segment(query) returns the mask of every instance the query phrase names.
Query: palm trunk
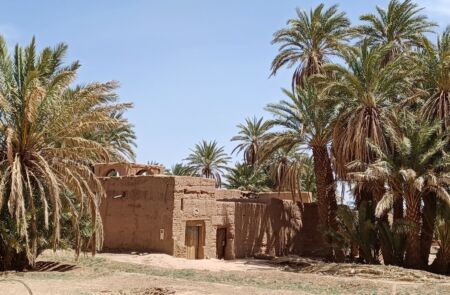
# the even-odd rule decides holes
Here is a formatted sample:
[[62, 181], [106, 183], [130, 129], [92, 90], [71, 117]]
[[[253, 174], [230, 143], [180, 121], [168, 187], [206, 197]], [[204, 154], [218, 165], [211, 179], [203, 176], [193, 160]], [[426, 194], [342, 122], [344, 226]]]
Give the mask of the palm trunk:
[[[384, 193], [384, 188], [382, 183], [370, 181], [371, 182], [363, 182], [358, 184], [355, 190], [355, 204], [358, 209], [358, 211], [361, 210], [361, 206], [365, 207], [364, 209], [366, 213], [365, 220], [360, 220], [360, 222], [366, 222], [368, 221], [374, 225], [376, 221], [375, 211], [377, 200], [380, 200]], [[372, 246], [374, 251], [370, 258], [364, 258], [369, 263], [378, 262], [378, 256], [380, 249], [380, 241], [376, 241]], [[364, 252], [361, 248], [360, 253]], [[388, 256], [388, 254], [385, 255]]]
[[[318, 222], [319, 226], [322, 230], [326, 230], [330, 229], [337, 230], [337, 223], [336, 219], [337, 211], [337, 203], [335, 193], [335, 186], [331, 163], [328, 151], [326, 146], [314, 146], [312, 147], [314, 162], [314, 170], [316, 179], [317, 199], [319, 215]], [[325, 255], [332, 258], [332, 249], [329, 244]], [[328, 245], [331, 241], [324, 238]]]
[[441, 274], [449, 274], [450, 272], [450, 249], [444, 249], [440, 248], [437, 254], [435, 259], [430, 267], [432, 271]]
[[406, 219], [411, 227], [408, 231], [407, 236], [407, 241], [405, 261], [405, 265], [410, 268], [420, 268], [421, 264], [420, 245], [420, 231], [421, 215], [420, 204], [421, 206], [420, 198], [418, 193], [414, 191], [415, 192], [408, 192], [409, 194], [406, 198]]
[[424, 200], [424, 204], [422, 216], [421, 243], [421, 251], [422, 265], [427, 268], [432, 242], [436, 216], [437, 210], [437, 202], [435, 194], [432, 192], [427, 192], [423, 199]]
[[393, 222], [397, 221], [404, 218], [404, 217], [403, 198], [400, 196], [396, 196], [394, 197], [393, 210]]
[[31, 265], [24, 250], [17, 253], [15, 249], [6, 244], [7, 243], [0, 238], [0, 271], [6, 271], [11, 270], [22, 271], [26, 269], [30, 269]]

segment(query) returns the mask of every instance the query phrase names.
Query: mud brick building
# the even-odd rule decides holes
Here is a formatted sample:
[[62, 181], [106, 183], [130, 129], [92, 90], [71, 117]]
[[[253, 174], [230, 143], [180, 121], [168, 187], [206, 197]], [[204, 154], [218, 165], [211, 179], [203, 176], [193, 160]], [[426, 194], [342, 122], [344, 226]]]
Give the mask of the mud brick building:
[[254, 194], [237, 190], [216, 189], [214, 180], [195, 177], [173, 176], [163, 175], [163, 168], [159, 166], [122, 163], [96, 164], [95, 173], [102, 181], [108, 197], [102, 201], [100, 208], [104, 230], [104, 251], [133, 251], [158, 252], [180, 257], [195, 259], [210, 258], [218, 258], [231, 259], [255, 256], [259, 254], [274, 255], [296, 254], [303, 255], [316, 255], [322, 241], [316, 229], [317, 217], [317, 204], [312, 203], [310, 193], [301, 192], [302, 209], [299, 201], [293, 203], [291, 193], [260, 193]]

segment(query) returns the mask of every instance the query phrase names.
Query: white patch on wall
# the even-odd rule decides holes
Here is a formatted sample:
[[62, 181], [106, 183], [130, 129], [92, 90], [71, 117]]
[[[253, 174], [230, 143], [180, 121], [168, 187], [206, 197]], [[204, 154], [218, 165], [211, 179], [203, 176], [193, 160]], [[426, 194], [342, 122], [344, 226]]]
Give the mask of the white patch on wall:
[[160, 229], [160, 240], [164, 240], [164, 229]]

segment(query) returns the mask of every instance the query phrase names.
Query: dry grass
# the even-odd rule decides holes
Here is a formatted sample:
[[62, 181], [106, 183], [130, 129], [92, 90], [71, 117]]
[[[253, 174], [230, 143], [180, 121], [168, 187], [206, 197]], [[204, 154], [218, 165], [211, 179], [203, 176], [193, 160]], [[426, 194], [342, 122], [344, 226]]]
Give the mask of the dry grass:
[[380, 279], [396, 281], [409, 282], [449, 282], [450, 278], [446, 276], [439, 275], [420, 270], [407, 269], [396, 266], [374, 265], [343, 263], [326, 263], [320, 260], [306, 258], [294, 256], [277, 258], [271, 261], [274, 265], [284, 265], [284, 269], [288, 271], [316, 274], [328, 275], [346, 277], [358, 277], [370, 279]]
[[[252, 294], [394, 294], [450, 294], [450, 279], [418, 271], [411, 271], [393, 267], [357, 265], [351, 264], [329, 264], [308, 259], [292, 257], [288, 259], [278, 259], [271, 261], [259, 261], [249, 260], [248, 263], [260, 263], [266, 266], [259, 269], [247, 268], [243, 271], [228, 270], [216, 271], [171, 268], [152, 265], [113, 261], [107, 255], [98, 257], [82, 256], [75, 267], [72, 252], [59, 252], [55, 255], [47, 252], [39, 259], [47, 261], [41, 265], [48, 266], [40, 271], [23, 273], [11, 273], [6, 276], [10, 279], [18, 279], [26, 283], [33, 290], [34, 294], [156, 294]], [[18, 285], [6, 284], [4, 289], [3, 283], [0, 290], [25, 290]], [[229, 264], [234, 262], [217, 261], [217, 263]], [[26, 294], [17, 292], [8, 294]], [[58, 264], [51, 263], [57, 259]]]

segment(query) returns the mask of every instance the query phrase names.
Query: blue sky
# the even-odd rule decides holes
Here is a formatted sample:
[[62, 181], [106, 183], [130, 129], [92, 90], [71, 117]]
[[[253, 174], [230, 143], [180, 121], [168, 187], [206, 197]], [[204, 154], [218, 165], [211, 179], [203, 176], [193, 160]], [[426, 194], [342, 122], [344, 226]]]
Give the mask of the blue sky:
[[[126, 115], [134, 125], [138, 138], [137, 158], [138, 162], [156, 161], [170, 166], [186, 157], [193, 146], [202, 139], [217, 140], [230, 153], [235, 145], [229, 140], [236, 132], [236, 125], [246, 117], [266, 115], [262, 109], [267, 103], [277, 101], [282, 98], [280, 88], [289, 87], [291, 71], [286, 70], [269, 79], [271, 61], [277, 52], [277, 47], [270, 44], [273, 33], [284, 26], [288, 18], [295, 17], [295, 8], [309, 9], [323, 1], [326, 5], [338, 4], [347, 13], [354, 24], [361, 13], [374, 11], [375, 5], [386, 6], [387, 1], [344, 1], [238, 0], [216, 1], [207, 0], [111, 1], [31, 1], [3, 1], [0, 13], [0, 33], [4, 35], [11, 46], [18, 42], [24, 45], [35, 35], [41, 47], [64, 42], [69, 45], [68, 62], [79, 60], [83, 66], [79, 73], [78, 82], [118, 80], [121, 85], [119, 92], [122, 101], [132, 101], [136, 107]], [[450, 15], [450, 0], [423, 0], [418, 2], [425, 7], [427, 15], [444, 28]]]

